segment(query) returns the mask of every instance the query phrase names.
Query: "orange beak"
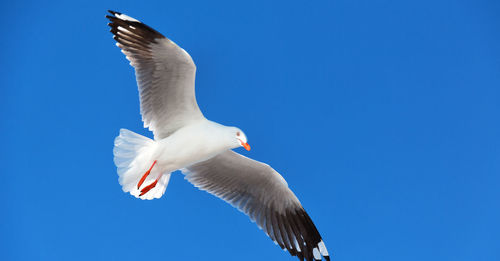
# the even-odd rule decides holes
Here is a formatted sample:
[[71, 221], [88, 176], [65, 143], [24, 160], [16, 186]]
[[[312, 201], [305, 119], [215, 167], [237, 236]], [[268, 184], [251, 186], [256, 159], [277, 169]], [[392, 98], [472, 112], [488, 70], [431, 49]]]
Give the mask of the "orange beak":
[[240, 141], [241, 145], [248, 151], [252, 150], [251, 149], [250, 145], [248, 143], [244, 143]]

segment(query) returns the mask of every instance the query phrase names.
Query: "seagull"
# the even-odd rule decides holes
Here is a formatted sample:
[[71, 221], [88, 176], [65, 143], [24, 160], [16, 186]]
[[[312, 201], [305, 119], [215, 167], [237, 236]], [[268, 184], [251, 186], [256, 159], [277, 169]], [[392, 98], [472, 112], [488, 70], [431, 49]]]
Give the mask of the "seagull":
[[107, 11], [112, 15], [106, 15], [114, 40], [134, 68], [140, 97], [140, 110], [144, 127], [153, 132], [154, 140], [122, 128], [114, 142], [113, 156], [123, 191], [143, 200], [159, 199], [164, 194], [172, 172], [179, 170], [185, 175], [185, 179], [196, 187], [222, 199], [247, 215], [280, 247], [301, 260], [331, 260], [326, 247], [316, 227], [282, 176], [267, 164], [253, 160], [233, 151], [234, 148], [241, 147], [251, 150], [243, 131], [236, 127], [225, 126], [205, 118], [198, 106], [195, 96], [195, 77], [196, 67], [190, 55], [172, 41], [145, 24], [127, 15], [113, 11]]

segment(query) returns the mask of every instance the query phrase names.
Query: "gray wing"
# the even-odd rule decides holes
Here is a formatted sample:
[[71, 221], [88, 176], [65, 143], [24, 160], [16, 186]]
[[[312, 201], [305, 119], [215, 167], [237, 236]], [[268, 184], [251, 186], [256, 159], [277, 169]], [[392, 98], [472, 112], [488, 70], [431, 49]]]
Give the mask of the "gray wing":
[[194, 85], [196, 68], [189, 54], [170, 40], [155, 30], [135, 19], [117, 12], [109, 11], [114, 16], [105, 16], [111, 21], [109, 25], [117, 44], [135, 69], [136, 78], [139, 90], [142, 119], [145, 127], [148, 127], [154, 133], [155, 139], [163, 139], [178, 129], [192, 122], [204, 118], [196, 102]]
[[291, 255], [303, 260], [321, 260], [322, 255], [326, 261], [330, 259], [327, 250], [317, 229], [295, 195], [289, 188], [282, 176], [268, 165], [248, 158], [232, 151], [227, 151], [205, 161], [190, 166], [182, 170], [187, 180], [200, 189], [208, 192], [226, 201], [246, 214], [276, 243], [283, 249], [288, 250]]

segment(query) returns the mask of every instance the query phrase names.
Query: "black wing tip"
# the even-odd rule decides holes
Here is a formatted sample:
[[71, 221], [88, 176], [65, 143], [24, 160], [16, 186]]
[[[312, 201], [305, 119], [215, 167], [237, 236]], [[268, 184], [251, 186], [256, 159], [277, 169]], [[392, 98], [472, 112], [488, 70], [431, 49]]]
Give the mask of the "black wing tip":
[[[297, 257], [302, 260], [302, 258], [308, 260], [322, 260], [323, 257], [326, 261], [330, 261], [330, 257], [327, 252], [326, 247], [322, 238], [312, 220], [304, 208], [301, 207], [294, 210], [291, 210], [286, 213], [287, 217], [291, 218], [292, 224], [296, 226], [295, 228], [299, 235], [296, 234], [296, 238], [303, 236], [303, 241], [299, 243], [302, 249], [299, 253], [303, 254], [301, 258], [299, 255]], [[315, 248], [318, 251], [320, 255], [319, 259], [312, 253]]]
[[132, 19], [127, 19], [119, 16], [125, 15], [119, 12], [109, 10], [107, 11], [113, 15], [106, 15], [105, 17], [111, 22], [107, 24], [111, 28], [111, 32], [116, 35], [118, 31], [118, 27], [122, 27], [126, 28], [133, 34], [139, 36], [144, 39], [146, 39], [150, 42], [156, 42], [156, 39], [167, 38], [154, 29], [143, 23], [139, 21], [134, 18], [128, 17]]
[[113, 15], [117, 15], [115, 14], [121, 15], [122, 13], [116, 11], [110, 10], [106, 10]]
[[105, 17], [110, 20], [112, 19], [110, 18], [117, 18], [117, 15], [122, 15], [122, 13], [111, 10], [107, 10], [107, 12], [108, 12], [112, 15], [106, 14]]

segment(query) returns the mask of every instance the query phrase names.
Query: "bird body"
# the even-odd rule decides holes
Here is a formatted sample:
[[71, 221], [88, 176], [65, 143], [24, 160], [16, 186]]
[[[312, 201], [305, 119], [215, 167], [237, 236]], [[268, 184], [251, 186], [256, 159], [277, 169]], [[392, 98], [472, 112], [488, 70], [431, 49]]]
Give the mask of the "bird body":
[[277, 244], [283, 249], [302, 260], [330, 260], [329, 254], [321, 237], [314, 224], [285, 180], [280, 174], [268, 165], [248, 158], [231, 150], [241, 146], [250, 151], [246, 136], [239, 128], [225, 126], [206, 119], [200, 111], [196, 101], [194, 84], [196, 67], [189, 54], [169, 39], [150, 27], [131, 17], [111, 10], [111, 15], [106, 16], [117, 44], [135, 70], [140, 99], [140, 107], [143, 123], [154, 133], [154, 140], [122, 128], [119, 135], [115, 139], [113, 152], [119, 178], [119, 182], [123, 190], [138, 198], [148, 200], [162, 197], [165, 191], [173, 171], [181, 170], [187, 180], [197, 187], [224, 200], [247, 215]]
[[241, 146], [233, 136], [232, 132], [236, 133], [236, 128], [224, 126], [209, 120], [204, 119], [183, 127], [171, 135], [161, 140], [157, 141], [158, 145], [153, 157], [158, 160], [157, 164], [159, 168], [165, 172], [171, 172], [210, 158], [224, 151]]
[[[157, 191], [162, 190], [162, 193], [141, 193], [140, 185], [151, 183], [157, 179], [161, 179], [163, 175], [168, 175], [172, 172], [208, 159], [222, 152], [241, 146], [241, 142], [246, 143], [246, 137], [242, 131], [238, 128], [225, 126], [203, 118], [193, 122], [179, 129], [165, 138], [158, 140], [153, 140], [132, 132], [128, 130], [122, 129], [121, 134], [116, 138], [114, 151], [115, 159], [115, 163], [121, 162], [131, 155], [135, 155], [129, 160], [133, 160], [121, 171], [119, 169], [120, 183], [124, 188], [124, 190], [141, 199], [151, 199], [159, 197], [163, 194], [168, 183], [162, 184], [155, 186]], [[144, 143], [140, 143], [130, 149], [131, 147], [127, 145], [137, 141], [149, 141]], [[149, 172], [139, 186], [131, 186], [140, 181], [146, 172]], [[154, 168], [150, 165], [154, 164]]]

